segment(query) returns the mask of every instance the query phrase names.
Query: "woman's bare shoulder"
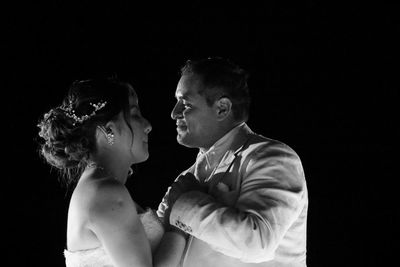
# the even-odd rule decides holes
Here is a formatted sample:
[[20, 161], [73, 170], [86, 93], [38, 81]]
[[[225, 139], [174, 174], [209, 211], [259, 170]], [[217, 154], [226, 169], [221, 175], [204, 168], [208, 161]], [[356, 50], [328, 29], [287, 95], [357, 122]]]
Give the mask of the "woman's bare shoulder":
[[137, 213], [136, 208], [130, 194], [125, 185], [113, 178], [101, 178], [97, 179], [90, 179], [78, 185], [74, 193], [76, 201], [91, 219], [98, 217], [116, 215], [116, 213], [132, 212]]

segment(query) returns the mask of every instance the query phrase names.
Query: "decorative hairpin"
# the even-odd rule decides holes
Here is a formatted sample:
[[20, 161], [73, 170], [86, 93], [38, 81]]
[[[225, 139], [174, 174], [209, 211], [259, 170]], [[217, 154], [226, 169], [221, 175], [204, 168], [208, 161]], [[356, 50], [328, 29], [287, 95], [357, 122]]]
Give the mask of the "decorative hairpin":
[[81, 116], [77, 116], [75, 113], [75, 111], [72, 106], [72, 101], [69, 101], [69, 105], [66, 107], [60, 107], [61, 110], [63, 110], [66, 116], [73, 119], [75, 122], [73, 123], [74, 127], [76, 123], [82, 123], [87, 120], [96, 115], [96, 112], [104, 108], [107, 103], [107, 101], [101, 101], [96, 104], [90, 103], [89, 103], [93, 108], [94, 106], [94, 110], [92, 113], [83, 115]]

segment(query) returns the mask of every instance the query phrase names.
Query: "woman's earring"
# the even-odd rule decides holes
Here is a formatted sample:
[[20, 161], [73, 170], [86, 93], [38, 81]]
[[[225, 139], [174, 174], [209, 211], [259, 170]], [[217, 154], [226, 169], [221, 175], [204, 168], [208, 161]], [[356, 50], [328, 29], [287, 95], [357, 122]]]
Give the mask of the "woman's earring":
[[107, 130], [104, 129], [104, 127], [97, 126], [104, 134], [106, 138], [109, 145], [113, 145], [115, 141], [115, 138], [113, 133], [111, 129]]
[[114, 144], [115, 140], [114, 134], [112, 132], [108, 132], [110, 133], [107, 133], [106, 137], [108, 142], [108, 144], [112, 146]]

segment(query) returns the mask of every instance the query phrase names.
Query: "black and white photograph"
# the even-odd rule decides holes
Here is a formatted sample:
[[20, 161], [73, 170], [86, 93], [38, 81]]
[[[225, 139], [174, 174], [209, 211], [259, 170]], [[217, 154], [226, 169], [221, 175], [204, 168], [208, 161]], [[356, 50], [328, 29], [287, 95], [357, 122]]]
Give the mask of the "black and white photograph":
[[205, 267], [278, 267], [387, 266], [396, 259], [398, 172], [394, 170], [398, 160], [399, 117], [398, 113], [400, 25], [398, 4], [322, 1], [230, 1], [145, 2], [129, 1], [34, 1], [10, 3], [2, 9], [1, 41], [3, 126], [2, 143], [2, 241], [3, 266], [99, 267], [158, 266]]

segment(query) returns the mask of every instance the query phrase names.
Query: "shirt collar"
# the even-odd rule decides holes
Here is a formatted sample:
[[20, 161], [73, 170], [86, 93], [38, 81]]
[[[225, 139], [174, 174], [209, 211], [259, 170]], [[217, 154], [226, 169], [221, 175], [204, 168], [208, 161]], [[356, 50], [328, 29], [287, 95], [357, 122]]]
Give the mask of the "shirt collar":
[[242, 123], [238, 125], [233, 128], [223, 136], [223, 137], [216, 141], [214, 145], [210, 147], [207, 151], [204, 151], [200, 149], [199, 156], [201, 155], [205, 155], [209, 167], [213, 167], [222, 157], [229, 148], [234, 140], [236, 135], [239, 131], [245, 124], [245, 122], [242, 122]]

